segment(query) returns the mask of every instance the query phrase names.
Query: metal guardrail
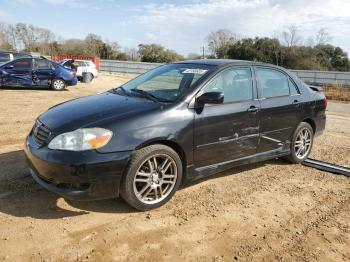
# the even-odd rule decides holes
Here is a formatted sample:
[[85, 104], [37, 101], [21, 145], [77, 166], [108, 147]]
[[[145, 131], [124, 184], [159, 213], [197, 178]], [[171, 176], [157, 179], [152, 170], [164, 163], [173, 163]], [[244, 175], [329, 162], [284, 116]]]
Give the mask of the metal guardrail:
[[[320, 85], [332, 85], [336, 83], [341, 86], [350, 86], [350, 72], [321, 71], [305, 70], [289, 70], [295, 74], [301, 79], [305, 82], [309, 84]], [[122, 73], [141, 74], [161, 65], [163, 64], [158, 63], [133, 62], [129, 61], [106, 60], [100, 60], [100, 71], [110, 73]]]
[[159, 63], [155, 63], [135, 62], [128, 61], [110, 60], [101, 60], [100, 63], [100, 71], [102, 72], [115, 73], [125, 73], [138, 74], [142, 74], [148, 71], [161, 65], [163, 64]]
[[295, 74], [301, 79], [305, 82], [309, 84], [322, 85], [329, 85], [336, 84], [340, 86], [350, 86], [350, 72], [325, 71], [302, 70], [301, 70], [288, 70]]

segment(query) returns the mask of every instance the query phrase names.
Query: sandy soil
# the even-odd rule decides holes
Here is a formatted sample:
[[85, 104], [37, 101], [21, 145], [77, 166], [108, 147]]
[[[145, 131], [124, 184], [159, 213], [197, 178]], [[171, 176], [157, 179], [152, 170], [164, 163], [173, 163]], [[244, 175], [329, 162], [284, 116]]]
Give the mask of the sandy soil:
[[[101, 76], [90, 85], [82, 84], [63, 92], [36, 90], [0, 90], [0, 260], [9, 261], [236, 261], [350, 261], [350, 179], [298, 165], [291, 165], [281, 160], [273, 160], [253, 165], [236, 168], [182, 188], [167, 205], [151, 212], [136, 212], [127, 206], [121, 199], [90, 202], [79, 202], [67, 201], [41, 188], [33, 182], [27, 171], [22, 146], [24, 139], [34, 122], [36, 116], [55, 104], [77, 97], [104, 91], [125, 81], [127, 77]], [[330, 103], [326, 132], [315, 141], [312, 157], [350, 167], [350, 111], [340, 112], [344, 107]]]

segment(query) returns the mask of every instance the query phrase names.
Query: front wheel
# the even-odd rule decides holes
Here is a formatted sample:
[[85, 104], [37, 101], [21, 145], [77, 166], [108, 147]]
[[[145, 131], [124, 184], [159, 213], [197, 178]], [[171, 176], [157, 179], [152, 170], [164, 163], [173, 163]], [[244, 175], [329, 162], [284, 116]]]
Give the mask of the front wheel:
[[66, 87], [66, 82], [62, 79], [54, 79], [51, 84], [52, 89], [57, 91], [61, 91], [65, 89]]
[[180, 158], [176, 152], [171, 148], [167, 146], [158, 144], [160, 145], [152, 145], [136, 151], [122, 180], [120, 189], [121, 195], [126, 202], [136, 209], [142, 211], [153, 209], [161, 206], [170, 200], [180, 185], [182, 177], [182, 163]]
[[310, 154], [313, 143], [314, 134], [313, 129], [310, 124], [309, 124], [305, 122], [301, 122], [296, 129], [294, 133], [291, 145], [291, 150], [290, 154], [287, 158], [290, 162], [295, 163], [300, 163], [304, 161], [308, 156]]

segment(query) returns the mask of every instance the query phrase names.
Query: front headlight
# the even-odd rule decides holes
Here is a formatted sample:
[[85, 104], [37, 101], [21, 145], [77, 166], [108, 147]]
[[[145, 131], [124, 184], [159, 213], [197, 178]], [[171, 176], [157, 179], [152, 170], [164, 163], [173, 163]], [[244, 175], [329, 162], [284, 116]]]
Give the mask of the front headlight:
[[82, 151], [96, 149], [100, 148], [106, 145], [110, 140], [113, 134], [113, 132], [109, 130], [101, 128], [83, 128], [70, 132], [61, 134], [57, 136], [49, 143], [48, 148], [51, 149], [73, 151]]

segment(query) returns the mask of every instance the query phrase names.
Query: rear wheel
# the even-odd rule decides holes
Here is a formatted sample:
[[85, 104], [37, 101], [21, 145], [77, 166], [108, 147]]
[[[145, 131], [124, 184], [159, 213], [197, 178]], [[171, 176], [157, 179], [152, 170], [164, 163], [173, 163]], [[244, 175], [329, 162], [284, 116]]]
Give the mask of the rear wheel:
[[120, 191], [123, 198], [126, 202], [136, 209], [143, 211], [153, 209], [163, 205], [170, 200], [180, 185], [182, 177], [182, 163], [180, 158], [174, 150], [164, 145], [151, 145], [135, 152], [128, 169], [122, 180]]
[[304, 161], [308, 156], [310, 154], [313, 143], [313, 141], [314, 133], [312, 128], [311, 125], [305, 122], [301, 122], [296, 129], [294, 133], [291, 145], [291, 152], [287, 159], [288, 160], [294, 163], [300, 163]]
[[51, 84], [52, 89], [58, 91], [64, 90], [66, 87], [66, 82], [62, 79], [54, 79]]
[[91, 73], [83, 72], [82, 77], [82, 82], [85, 83], [89, 83], [91, 82], [93, 78], [93, 74]]

